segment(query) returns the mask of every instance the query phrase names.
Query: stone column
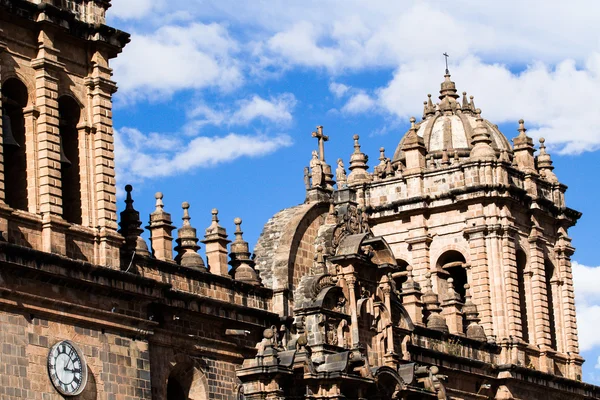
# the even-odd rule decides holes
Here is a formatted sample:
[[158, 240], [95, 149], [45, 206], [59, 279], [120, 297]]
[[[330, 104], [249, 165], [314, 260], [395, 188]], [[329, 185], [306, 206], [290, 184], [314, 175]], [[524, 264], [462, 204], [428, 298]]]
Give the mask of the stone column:
[[563, 283], [560, 288], [562, 296], [561, 308], [563, 316], [563, 323], [565, 346], [564, 351], [568, 353], [579, 353], [578, 338], [575, 305], [573, 281], [571, 261], [571, 257], [574, 252], [574, 248], [570, 244], [570, 238], [559, 233], [560, 237], [555, 248], [557, 259], [559, 276]]
[[503, 268], [503, 272], [505, 296], [505, 303], [507, 320], [506, 323], [508, 330], [511, 334], [516, 334], [523, 340], [523, 331], [522, 326], [525, 321], [520, 311], [520, 299], [516, 257], [516, 248], [514, 238], [517, 234], [516, 229], [511, 223], [505, 223], [502, 228], [501, 235], [501, 261]]
[[95, 208], [92, 195], [93, 189], [92, 181], [93, 175], [93, 171], [90, 166], [91, 153], [90, 150], [90, 145], [93, 135], [93, 129], [88, 123], [84, 123], [77, 126], [78, 134], [79, 163], [80, 171], [80, 175], [82, 214], [82, 226], [92, 227], [95, 226], [94, 221], [94, 210]]
[[482, 325], [488, 337], [495, 334], [492, 324], [492, 308], [490, 296], [490, 280], [488, 268], [488, 259], [486, 243], [487, 226], [473, 222], [470, 228], [465, 228], [464, 233], [469, 243], [471, 263], [471, 269], [470, 284], [472, 288], [474, 302], [477, 306]]
[[39, 211], [42, 216], [42, 251], [66, 255], [65, 230], [69, 227], [62, 219], [63, 210], [62, 204], [59, 126], [58, 111], [58, 73], [64, 70], [64, 65], [58, 61], [59, 51], [53, 47], [53, 34], [45, 30], [41, 30], [38, 36], [38, 51], [37, 58], [31, 61], [31, 66], [35, 70], [36, 104], [39, 111], [39, 116], [37, 120], [38, 178], [37, 184], [39, 192]]
[[40, 114], [38, 110], [35, 106], [31, 106], [24, 109], [25, 128], [26, 158], [26, 162], [28, 211], [31, 213], [38, 214], [40, 213], [39, 204], [39, 171], [38, 167], [39, 163], [37, 125], [37, 121]]
[[114, 163], [114, 147], [112, 117], [112, 95], [116, 90], [116, 84], [110, 80], [112, 72], [108, 65], [108, 59], [106, 54], [99, 50], [93, 54], [91, 61], [92, 69], [85, 83], [88, 89], [89, 111], [93, 130], [91, 156], [93, 160], [92, 166], [94, 175], [93, 180], [94, 191], [93, 196], [95, 200], [94, 204], [95, 224], [99, 229], [99, 247], [98, 252], [99, 256], [98, 264], [114, 267], [118, 265], [119, 246], [122, 240], [116, 233], [116, 191]]
[[[5, 197], [4, 174], [4, 153], [0, 151], [0, 203], [4, 203]], [[0, 27], [0, 58], [5, 51], [6, 51], [7, 47], [6, 43], [4, 41], [4, 32]], [[3, 132], [2, 119], [2, 99], [0, 94], [0, 133]], [[2, 67], [0, 63], [0, 91], [1, 93], [2, 73]], [[0, 145], [3, 149], [3, 141], [1, 133], [0, 136]]]
[[356, 277], [353, 275], [346, 275], [345, 279], [348, 289], [349, 295], [349, 299], [351, 314], [351, 332], [352, 348], [356, 348], [360, 343], [358, 324], [357, 308], [355, 287], [356, 285]]

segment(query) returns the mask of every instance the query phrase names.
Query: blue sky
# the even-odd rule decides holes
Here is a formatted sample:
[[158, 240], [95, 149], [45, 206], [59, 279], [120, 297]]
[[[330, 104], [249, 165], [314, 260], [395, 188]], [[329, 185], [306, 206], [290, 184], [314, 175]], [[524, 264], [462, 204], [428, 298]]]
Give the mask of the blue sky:
[[210, 223], [210, 210], [217, 206], [222, 225], [233, 235], [233, 217], [242, 217], [245, 237], [253, 246], [266, 220], [281, 209], [304, 201], [303, 169], [317, 145], [310, 133], [320, 124], [331, 139], [326, 146], [326, 159], [332, 166], [339, 157], [347, 163], [353, 149], [352, 134], [359, 134], [363, 151], [370, 156], [370, 167], [376, 165], [380, 146], [391, 157], [413, 114], [419, 119], [427, 93], [437, 94], [444, 70], [443, 52], [449, 52], [450, 70], [459, 90], [473, 96], [484, 117], [496, 123], [508, 138], [515, 138], [518, 119], [523, 118], [533, 138], [545, 137], [560, 181], [568, 185], [567, 206], [583, 212], [583, 217], [569, 233], [577, 249], [574, 260], [580, 341], [586, 361], [583, 380], [600, 385], [600, 338], [593, 333], [600, 322], [600, 265], [596, 252], [600, 212], [596, 205], [600, 190], [600, 111], [600, 34], [596, 25], [600, 6], [595, 1], [532, 2], [422, 1], [295, 1], [114, 0], [108, 15], [110, 25], [132, 33], [132, 41], [112, 64], [118, 87], [114, 111], [118, 185], [133, 184], [135, 205], [145, 220], [154, 207], [154, 192], [163, 191], [165, 206], [179, 227], [182, 201], [190, 201], [192, 222], [200, 234]]

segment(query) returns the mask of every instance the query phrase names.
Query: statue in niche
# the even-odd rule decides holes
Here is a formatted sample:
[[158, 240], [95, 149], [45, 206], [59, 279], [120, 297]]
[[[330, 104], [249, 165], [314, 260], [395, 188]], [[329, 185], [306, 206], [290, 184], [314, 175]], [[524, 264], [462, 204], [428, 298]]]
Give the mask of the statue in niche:
[[343, 162], [341, 158], [337, 160], [338, 167], [336, 169], [336, 177], [338, 188], [339, 189], [346, 188], [347, 186], [347, 177]]
[[312, 178], [312, 187], [322, 187], [324, 184], [324, 176], [323, 167], [321, 162], [318, 157], [317, 151], [314, 150], [312, 153], [312, 158], [310, 162], [310, 166]]

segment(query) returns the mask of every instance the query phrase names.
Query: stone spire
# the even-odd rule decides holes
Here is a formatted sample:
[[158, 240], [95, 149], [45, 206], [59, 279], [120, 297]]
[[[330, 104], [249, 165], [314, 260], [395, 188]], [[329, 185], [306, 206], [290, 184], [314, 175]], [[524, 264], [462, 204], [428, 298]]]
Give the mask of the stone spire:
[[151, 238], [150, 238], [152, 250], [152, 253], [156, 259], [164, 261], [173, 262], [173, 254], [172, 245], [173, 237], [170, 235], [175, 228], [172, 224], [171, 214], [164, 212], [163, 195], [160, 191], [155, 194], [156, 203], [155, 206], [155, 211], [150, 214], [150, 220], [147, 228], [150, 232]]
[[261, 285], [261, 282], [255, 269], [254, 268], [254, 261], [251, 259], [248, 242], [243, 239], [243, 232], [241, 228], [242, 219], [238, 217], [234, 219], [234, 224], [236, 225], [235, 236], [236, 237], [234, 241], [231, 245], [230, 260], [229, 264], [232, 266], [230, 273], [235, 280], [244, 282], [255, 285]]
[[478, 160], [482, 161], [487, 160], [496, 160], [496, 155], [494, 150], [491, 146], [491, 140], [487, 129], [481, 116], [481, 109], [476, 109], [476, 126], [474, 130], [474, 134], [472, 140], [473, 147], [470, 153], [470, 158], [473, 160]]
[[362, 153], [360, 144], [359, 143], [359, 135], [355, 134], [353, 137], [354, 143], [354, 151], [350, 158], [349, 170], [351, 171], [348, 177], [348, 185], [352, 185], [356, 184], [365, 183], [371, 181], [371, 177], [367, 170], [368, 170], [368, 156]]
[[402, 149], [405, 154], [406, 169], [405, 174], [409, 174], [411, 172], [417, 172], [426, 167], [426, 161], [425, 157], [427, 153], [423, 138], [417, 134], [417, 129], [415, 124], [416, 120], [414, 117], [410, 118], [411, 125], [410, 129], [403, 142]]
[[428, 314], [427, 317], [427, 328], [433, 329], [445, 332], [448, 332], [448, 327], [444, 317], [440, 315], [441, 310], [438, 295], [433, 290], [431, 279], [431, 274], [427, 272], [425, 287], [424, 286], [425, 291], [422, 298], [426, 310]]
[[480, 320], [478, 312], [477, 307], [472, 301], [472, 297], [470, 291], [470, 285], [465, 283], [465, 302], [463, 307], [463, 311], [467, 325], [466, 334], [467, 337], [472, 339], [484, 341], [487, 339], [483, 328], [479, 323]]
[[535, 151], [532, 138], [526, 135], [526, 129], [524, 126], [524, 121], [522, 118], [519, 122], [519, 135], [513, 139], [514, 149], [514, 162], [517, 166], [517, 167], [525, 172], [535, 172], [534, 156], [533, 155]]
[[558, 180], [552, 169], [554, 169], [550, 154], [547, 153], [544, 138], [539, 138], [540, 146], [540, 153], [537, 157], [537, 164], [539, 172], [542, 177], [543, 178], [552, 183], [557, 183]]
[[176, 262], [181, 265], [187, 267], [196, 268], [205, 271], [207, 270], [201, 257], [197, 252], [201, 247], [197, 245], [198, 240], [196, 233], [196, 229], [192, 227], [190, 223], [189, 208], [190, 206], [188, 202], [182, 202], [183, 216], [183, 226], [178, 231], [177, 245], [175, 249], [178, 253], [175, 259]]
[[212, 210], [212, 221], [210, 226], [205, 231], [205, 237], [201, 242], [205, 244], [208, 269], [211, 273], [229, 277], [227, 258], [227, 246], [230, 242], [228, 239], [226, 229], [219, 225], [218, 212], [216, 208]]
[[123, 249], [125, 255], [130, 255], [135, 252], [137, 255], [146, 256], [150, 255], [147, 245], [144, 240], [140, 235], [144, 232], [141, 228], [142, 222], [140, 218], [139, 212], [134, 209], [133, 204], [134, 202], [131, 195], [133, 189], [131, 185], [125, 185], [126, 197], [126, 205], [125, 210], [120, 213], [120, 228], [118, 232], [125, 238], [125, 243]]

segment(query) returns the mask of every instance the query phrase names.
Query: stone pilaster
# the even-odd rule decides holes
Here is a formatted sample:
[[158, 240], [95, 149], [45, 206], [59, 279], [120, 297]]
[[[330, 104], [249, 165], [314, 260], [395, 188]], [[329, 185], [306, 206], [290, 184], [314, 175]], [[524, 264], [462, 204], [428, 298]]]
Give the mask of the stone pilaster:
[[574, 252], [574, 248], [570, 245], [571, 239], [564, 234], [559, 234], [559, 239], [555, 248], [557, 259], [559, 276], [563, 283], [560, 288], [562, 299], [561, 307], [563, 318], [563, 333], [565, 344], [564, 352], [569, 353], [579, 353], [578, 339], [573, 281], [571, 257]]
[[[430, 264], [430, 246], [432, 239], [430, 235], [423, 229], [415, 235], [405, 241], [410, 245], [413, 263], [412, 264], [413, 269], [413, 273], [418, 283], [424, 282], [424, 276], [429, 272]], [[426, 222], [423, 219], [422, 223]]]
[[551, 347], [551, 331], [548, 304], [548, 295], [546, 287], [546, 279], [544, 261], [544, 254], [541, 245], [541, 229], [534, 224], [529, 237], [529, 245], [531, 277], [531, 297], [533, 306], [534, 324], [534, 330], [531, 335], [535, 335], [535, 343], [542, 349]]
[[501, 237], [501, 261], [503, 269], [503, 274], [505, 294], [505, 301], [507, 324], [508, 331], [524, 340], [522, 327], [525, 322], [525, 315], [521, 315], [521, 311], [518, 276], [516, 258], [516, 250], [514, 238], [516, 234], [516, 228], [509, 224], [502, 226]]
[[[4, 154], [2, 151], [0, 154], [0, 202], [3, 203], [5, 199], [4, 171]], [[0, 27], [0, 58], [7, 49], [6, 43], [4, 40], [4, 32]], [[2, 97], [0, 94], [0, 133], [4, 132], [3, 131], [2, 118], [3, 113], [2, 102]], [[1, 63], [0, 66], [0, 93], [1, 93], [3, 77], [2, 75], [3, 73]], [[3, 141], [2, 134], [0, 134], [0, 145], [3, 149]]]
[[423, 316], [423, 304], [421, 300], [422, 294], [420, 286], [417, 282], [414, 281], [412, 273], [412, 266], [407, 266], [407, 279], [403, 284], [401, 293], [403, 306], [409, 315], [412, 321], [416, 325], [424, 325]]
[[85, 226], [93, 227], [95, 219], [94, 213], [95, 207], [94, 201], [93, 176], [93, 170], [91, 166], [92, 159], [91, 154], [91, 146], [94, 130], [91, 125], [84, 123], [77, 126], [78, 133], [79, 153], [79, 162], [80, 178], [82, 213], [82, 225]]
[[486, 242], [487, 226], [479, 224], [474, 221], [467, 224], [471, 226], [463, 231], [469, 243], [471, 266], [471, 273], [469, 281], [473, 290], [473, 301], [477, 306], [482, 327], [483, 327], [487, 336], [494, 335], [494, 328], [492, 322], [492, 306], [490, 296], [490, 280], [488, 268], [488, 259]]
[[23, 110], [24, 114], [25, 124], [26, 162], [27, 168], [26, 172], [27, 176], [27, 189], [28, 211], [35, 214], [40, 214], [39, 204], [40, 205], [39, 197], [40, 185], [40, 168], [39, 170], [40, 161], [38, 149], [39, 146], [38, 141], [37, 127], [40, 114], [36, 106], [30, 106]]

